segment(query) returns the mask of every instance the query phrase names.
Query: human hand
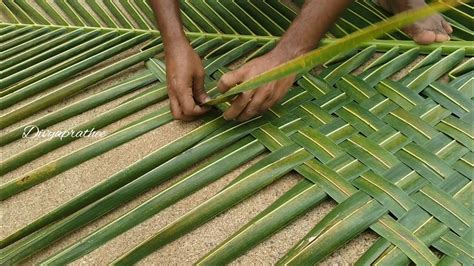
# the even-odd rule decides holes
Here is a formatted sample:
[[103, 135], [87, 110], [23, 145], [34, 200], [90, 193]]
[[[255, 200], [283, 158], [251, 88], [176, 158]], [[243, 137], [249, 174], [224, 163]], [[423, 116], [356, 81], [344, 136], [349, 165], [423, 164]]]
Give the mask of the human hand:
[[[287, 92], [295, 80], [295, 74], [287, 77], [268, 83], [257, 89], [244, 92], [234, 99], [228, 110], [224, 112], [224, 118], [228, 120], [235, 119], [239, 121], [245, 121], [265, 111], [281, 99]], [[227, 73], [222, 76], [218, 82], [217, 86], [220, 92], [223, 93], [238, 84], [268, 70], [285, 62], [291, 59], [286, 54], [275, 49], [270, 52], [262, 56], [252, 60], [235, 70]]]
[[191, 121], [210, 110], [209, 107], [198, 105], [205, 102], [208, 97], [204, 89], [204, 78], [205, 74], [200, 57], [186, 41], [181, 43], [176, 43], [172, 46], [166, 47], [165, 52], [168, 93], [170, 103], [170, 107], [173, 117], [178, 120]]

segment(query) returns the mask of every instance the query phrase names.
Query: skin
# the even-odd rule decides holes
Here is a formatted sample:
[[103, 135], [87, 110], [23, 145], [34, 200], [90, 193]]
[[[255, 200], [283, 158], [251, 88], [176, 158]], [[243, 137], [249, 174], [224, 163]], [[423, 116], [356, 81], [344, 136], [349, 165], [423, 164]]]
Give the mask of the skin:
[[[210, 108], [202, 105], [208, 97], [204, 90], [204, 71], [201, 60], [192, 48], [185, 36], [180, 18], [179, 3], [175, 0], [149, 0], [151, 6], [154, 11], [164, 43], [167, 72], [168, 90], [171, 111], [175, 119], [187, 121], [193, 120], [210, 110]], [[298, 15], [272, 51], [247, 63], [235, 70], [224, 74], [218, 82], [217, 86], [220, 92], [224, 93], [234, 86], [257, 75], [303, 54], [313, 49], [346, 7], [350, 4], [353, 0], [308, 0], [303, 7]], [[232, 120], [245, 121], [262, 113], [279, 101], [287, 92], [293, 83], [296, 76], [288, 76], [288, 77], [269, 83], [257, 89], [242, 93], [233, 100], [231, 106], [223, 114], [225, 119]], [[434, 15], [402, 29], [417, 42], [423, 44], [449, 40], [449, 35], [452, 31], [450, 25], [439, 15]], [[423, 0], [378, 0], [379, 5], [391, 13], [397, 13], [426, 5]]]
[[179, 14], [179, 3], [175, 0], [153, 0], [149, 3], [154, 11], [164, 44], [165, 50], [167, 83], [168, 94], [170, 102], [170, 107], [173, 117], [179, 120], [190, 121], [207, 112], [211, 108], [204, 106], [200, 106], [208, 97], [204, 90], [204, 77], [205, 73], [199, 55], [193, 50], [185, 36]]
[[[433, 15], [403, 28], [403, 31], [408, 35], [416, 42], [420, 44], [428, 44], [436, 42], [441, 42], [450, 40], [449, 34], [453, 31], [449, 23], [444, 20], [440, 14]], [[426, 6], [425, 0], [378, 0], [379, 5], [391, 13], [399, 13], [411, 9], [417, 9]]]
[[[238, 69], [224, 74], [219, 81], [217, 87], [221, 93], [225, 92], [234, 86], [273, 67], [277, 66], [303, 54], [312, 50], [341, 13], [352, 1], [348, 0], [319, 0], [315, 1], [307, 1], [300, 12], [274, 49], [268, 53], [245, 64]], [[277, 102], [283, 97], [294, 82], [295, 76], [290, 76], [285, 78], [269, 83], [257, 89], [242, 93], [233, 101], [231, 106], [224, 114], [224, 118], [229, 119], [235, 119], [239, 121], [245, 121], [265, 111]], [[318, 25], [318, 27], [308, 27], [308, 25]]]

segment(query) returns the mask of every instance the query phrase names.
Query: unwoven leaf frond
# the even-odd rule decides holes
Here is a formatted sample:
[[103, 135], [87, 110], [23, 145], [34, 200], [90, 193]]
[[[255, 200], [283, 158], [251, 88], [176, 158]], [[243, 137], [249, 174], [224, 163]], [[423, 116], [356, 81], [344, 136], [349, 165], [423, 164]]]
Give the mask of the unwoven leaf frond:
[[[206, 159], [206, 162], [132, 210], [46, 259], [45, 264], [62, 264], [71, 262], [89, 253], [114, 238], [253, 159], [263, 156], [218, 193], [161, 229], [148, 239], [116, 260], [115, 264], [128, 264], [136, 262], [229, 209], [290, 172], [296, 172], [302, 177], [299, 183], [198, 261], [199, 265], [216, 265], [231, 262], [329, 197], [339, 204], [280, 260], [279, 264], [315, 264], [369, 228], [381, 236], [355, 264], [361, 265], [376, 264], [396, 265], [409, 263], [450, 265], [456, 263], [472, 265], [472, 181], [474, 160], [472, 96], [474, 68], [472, 40], [472, 4], [463, 2], [443, 13], [454, 29], [451, 41], [425, 46], [416, 45], [398, 29], [327, 60], [318, 72], [302, 73], [284, 98], [263, 115], [243, 123], [225, 121], [217, 110], [203, 117], [203, 124], [182, 137], [151, 153], [1, 240], [0, 263], [7, 265], [24, 261], [34, 254]], [[30, 124], [46, 128], [121, 97], [127, 97], [126, 101], [74, 127], [76, 131], [93, 128], [99, 130], [147, 107], [167, 99], [165, 67], [162, 56], [163, 47], [151, 10], [145, 0], [68, 0], [46, 1], [2, 0], [0, 8], [4, 20], [0, 24], [0, 109], [1, 146], [14, 145], [22, 136], [24, 126]], [[206, 87], [211, 95], [216, 95], [215, 81], [232, 66], [246, 62], [272, 49], [296, 15], [294, 8], [277, 0], [257, 1], [240, 1], [180, 0], [182, 22], [192, 46], [202, 58], [206, 73]], [[0, 185], [0, 200], [5, 200], [172, 121], [171, 110], [166, 106], [147, 114], [107, 136], [53, 161], [45, 161], [39, 167]], [[368, 0], [358, 0], [353, 3], [330, 30], [321, 44], [326, 45], [388, 17], [384, 11]], [[1, 161], [0, 174], [4, 175], [76, 140], [73, 136], [46, 140]], [[144, 67], [130, 78], [115, 83], [109, 88], [60, 108], [58, 103], [120, 73], [138, 64]], [[105, 65], [99, 63], [128, 51], [121, 60]], [[23, 121], [48, 108], [53, 110], [40, 117]], [[224, 102], [215, 106], [222, 111], [230, 105]], [[151, 84], [150, 88], [128, 97], [132, 93]]]

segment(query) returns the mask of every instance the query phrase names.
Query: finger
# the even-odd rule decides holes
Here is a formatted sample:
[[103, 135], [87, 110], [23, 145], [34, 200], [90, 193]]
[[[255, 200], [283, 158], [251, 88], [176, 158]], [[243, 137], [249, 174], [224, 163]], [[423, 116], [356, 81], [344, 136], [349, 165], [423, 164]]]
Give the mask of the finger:
[[175, 119], [179, 119], [179, 118], [181, 115], [181, 111], [179, 109], [179, 104], [175, 97], [171, 97], [171, 94], [169, 98], [170, 100], [170, 109], [172, 114]]
[[245, 108], [248, 103], [249, 103], [254, 92], [253, 91], [249, 91], [243, 93], [236, 98], [232, 103], [232, 104], [227, 111], [225, 111], [223, 115], [224, 119], [229, 120], [236, 119]]
[[195, 116], [193, 117], [199, 116], [207, 112], [210, 109], [202, 107], [196, 104], [192, 94], [192, 88], [187, 88], [184, 92], [180, 93], [178, 99], [181, 109], [182, 113], [186, 116]]
[[288, 89], [274, 89], [272, 95], [262, 104], [260, 109], [259, 112], [262, 113], [264, 112], [279, 102], [284, 96], [288, 91], [289, 87]]
[[220, 92], [223, 93], [227, 91], [234, 86], [243, 81], [245, 76], [244, 77], [245, 71], [242, 67], [238, 69], [230, 72], [225, 73], [219, 80], [217, 84], [217, 87]]
[[168, 91], [170, 103], [170, 109], [174, 119], [178, 120], [187, 121], [191, 121], [195, 119], [195, 118], [188, 116], [184, 115], [181, 109], [178, 98], [176, 96], [175, 91], [171, 89], [171, 90]]
[[266, 86], [264, 87], [256, 90], [251, 100], [247, 105], [245, 108], [237, 118], [238, 121], [242, 122], [254, 117], [260, 113], [260, 111], [261, 105], [265, 103], [273, 94], [273, 86]]
[[180, 109], [179, 103], [175, 96], [174, 95], [170, 93], [169, 95], [170, 109], [174, 119], [179, 120], [181, 120], [183, 117], [182, 113]]
[[193, 83], [193, 96], [195, 100], [196, 103], [201, 104], [202, 104], [208, 100], [209, 98], [207, 94], [204, 89], [204, 76], [205, 78], [204, 72], [203, 72], [194, 76]]
[[265, 112], [276, 104], [280, 99], [280, 98], [273, 96], [272, 97], [266, 100], [261, 106], [259, 110], [259, 113], [263, 113]]

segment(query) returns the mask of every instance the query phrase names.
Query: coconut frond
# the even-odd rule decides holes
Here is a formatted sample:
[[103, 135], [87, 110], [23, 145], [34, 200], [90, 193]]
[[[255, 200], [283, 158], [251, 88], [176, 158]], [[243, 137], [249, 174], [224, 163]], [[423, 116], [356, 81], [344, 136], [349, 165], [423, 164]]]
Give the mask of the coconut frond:
[[[389, 15], [370, 0], [357, 0], [347, 9], [321, 42], [323, 54], [313, 53], [321, 60], [293, 71], [300, 74], [286, 96], [263, 115], [243, 123], [225, 121], [220, 113], [229, 107], [229, 102], [217, 101], [214, 110], [201, 119], [201, 124], [183, 136], [150, 153], [20, 228], [7, 234], [0, 242], [0, 264], [8, 265], [27, 261], [50, 245], [58, 247], [58, 241], [99, 220], [159, 185], [165, 187], [129, 210], [81, 235], [79, 240], [50, 252], [43, 264], [67, 264], [82, 257], [225, 176], [245, 164], [255, 162], [214, 195], [178, 216], [111, 263], [129, 265], [137, 262], [241, 203], [291, 172], [300, 176], [300, 181], [269, 206], [219, 244], [208, 248], [196, 263], [200, 265], [218, 265], [232, 262], [329, 198], [338, 204], [280, 259], [277, 264], [305, 265], [318, 263], [368, 229], [380, 237], [362, 256], [353, 260], [356, 265], [381, 264], [473, 264], [472, 245], [472, 178], [474, 170], [473, 93], [474, 66], [472, 40], [472, 16], [474, 8], [470, 2], [449, 1], [449, 8], [442, 13], [454, 29], [452, 41], [424, 46], [415, 45], [402, 31], [378, 32], [378, 39], [331, 49], [344, 40], [363, 35], [365, 27], [383, 21], [390, 25]], [[1, 160], [0, 174], [6, 176], [0, 187], [0, 198], [5, 209], [15, 197], [44, 182], [54, 182], [74, 168], [152, 131], [158, 131], [173, 120], [168, 105], [161, 105], [167, 98], [163, 45], [151, 10], [145, 0], [122, 0], [46, 1], [2, 0], [0, 4], [1, 17], [0, 30], [0, 108], [1, 148], [8, 149], [22, 142], [25, 126], [34, 125], [40, 129], [49, 129], [104, 106], [108, 107], [87, 120], [74, 125], [73, 130], [114, 128], [111, 134], [69, 150], [51, 160], [47, 156], [68, 148], [78, 139], [71, 136], [43, 140]], [[212, 97], [218, 96], [214, 85], [222, 74], [272, 49], [297, 14], [295, 6], [282, 1], [192, 1], [182, 0], [181, 15], [187, 37], [203, 61], [206, 74], [206, 89]], [[239, 92], [257, 86], [243, 83], [235, 91]], [[262, 78], [262, 82], [282, 77], [282, 73]], [[129, 76], [124, 76], [129, 69], [138, 69]], [[315, 71], [309, 71], [317, 64], [322, 65]], [[281, 70], [290, 73], [286, 65]]]

